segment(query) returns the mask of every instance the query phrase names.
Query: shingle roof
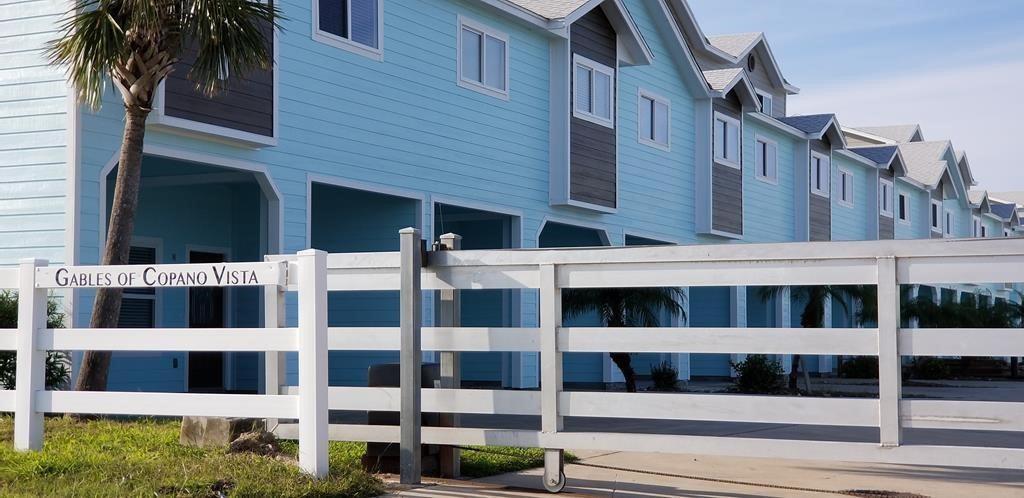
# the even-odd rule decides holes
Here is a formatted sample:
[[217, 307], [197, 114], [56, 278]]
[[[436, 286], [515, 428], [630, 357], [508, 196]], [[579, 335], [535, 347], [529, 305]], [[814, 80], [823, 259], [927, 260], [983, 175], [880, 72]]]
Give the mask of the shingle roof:
[[987, 192], [982, 190], [969, 190], [968, 193], [968, 197], [971, 204], [980, 204], [983, 200], [987, 194]]
[[504, 0], [523, 9], [550, 20], [565, 18], [587, 3], [588, 0]]
[[898, 150], [898, 146], [877, 146], [873, 147], [862, 147], [849, 149], [850, 151], [868, 159], [878, 164], [883, 164], [888, 165]]
[[878, 126], [862, 127], [855, 127], [854, 129], [884, 138], [892, 140], [898, 143], [908, 143], [920, 129], [919, 125], [914, 124], [912, 125]]
[[1014, 203], [1020, 206], [1024, 206], [1024, 191], [1019, 191], [1017, 192], [990, 192], [990, 197], [997, 199], [1004, 202]]
[[805, 133], [821, 133], [829, 123], [835, 117], [834, 114], [819, 114], [817, 115], [794, 116], [778, 118], [782, 122], [799, 130]]
[[744, 71], [742, 68], [729, 68], [727, 69], [720, 69], [703, 71], [704, 76], [710, 88], [716, 91], [723, 91], [734, 81], [736, 77]]
[[934, 186], [940, 181], [947, 168], [947, 163], [943, 156], [950, 145], [949, 141], [937, 141], [933, 142], [900, 143], [899, 148], [905, 162], [908, 172], [907, 176], [914, 180], [927, 186]]
[[755, 31], [754, 33], [748, 33], [708, 36], [708, 42], [713, 46], [734, 57], [741, 57], [763, 34]]
[[1005, 220], [1007, 220], [1011, 218], [1017, 206], [1011, 203], [1004, 203], [997, 201], [990, 201], [992, 212]]

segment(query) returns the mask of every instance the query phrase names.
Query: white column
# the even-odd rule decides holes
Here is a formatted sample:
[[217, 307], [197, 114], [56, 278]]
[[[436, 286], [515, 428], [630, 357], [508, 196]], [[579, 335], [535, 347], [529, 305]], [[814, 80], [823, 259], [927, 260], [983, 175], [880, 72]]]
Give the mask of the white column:
[[47, 300], [46, 289], [35, 287], [36, 268], [48, 265], [46, 260], [35, 259], [22, 259], [19, 266], [18, 319], [16, 341], [16, 386], [15, 393], [14, 448], [20, 451], [41, 449], [43, 443], [44, 421], [43, 413], [36, 410], [35, 401], [37, 392], [45, 390], [45, 372], [46, 352], [39, 347], [38, 332], [47, 326]]
[[298, 253], [298, 319], [299, 337], [298, 372], [299, 400], [299, 465], [301, 469], [319, 479], [328, 475], [328, 368], [327, 313], [326, 252], [310, 249]]
[[[823, 376], [832, 372], [833, 356], [829, 355], [819, 355], [818, 360], [818, 373]], [[823, 328], [832, 328], [832, 322], [834, 309], [831, 297], [826, 299], [823, 317]]]
[[[748, 326], [747, 315], [747, 288], [743, 286], [730, 287], [730, 327], [735, 328], [745, 328]], [[731, 362], [738, 363], [744, 360], [747, 356], [746, 352], [739, 352], [731, 354]], [[734, 377], [738, 374], [730, 367], [730, 374]]]
[[[438, 311], [438, 325], [442, 327], [459, 327], [461, 315], [460, 291], [449, 289], [439, 290]], [[439, 352], [440, 374], [441, 388], [450, 389], [459, 389], [461, 385], [461, 373], [460, 356], [458, 352]], [[440, 450], [440, 471], [442, 477], [455, 478], [460, 477], [460, 454], [459, 449], [453, 446], [443, 446]], [[442, 234], [439, 241], [442, 250], [451, 251], [460, 250], [462, 237], [452, 233]], [[455, 413], [449, 414], [440, 414], [440, 427], [459, 427], [459, 416]]]
[[[286, 363], [285, 353], [277, 351], [266, 351], [264, 355], [263, 370], [260, 380], [260, 392], [270, 395], [280, 394], [280, 387], [286, 383]], [[264, 306], [264, 327], [269, 328], [280, 328], [288, 326], [285, 306], [285, 286], [263, 286]], [[277, 419], [266, 419], [267, 430], [274, 431], [278, 423]]]
[[878, 259], [878, 309], [879, 383], [880, 444], [885, 447], [900, 446], [902, 432], [900, 417], [901, 383], [902, 366], [898, 348], [898, 337], [900, 314], [899, 291], [896, 272], [896, 258], [888, 257]]
[[[920, 292], [920, 285], [915, 284], [910, 286], [909, 297], [910, 301], [915, 301], [918, 299]], [[918, 328], [919, 324], [919, 320], [915, 317], [910, 319], [908, 324], [910, 328]]]
[[[789, 287], [785, 287], [780, 290], [776, 296], [775, 309], [775, 328], [791, 328], [792, 324], [791, 318], [792, 306], [791, 291]], [[780, 359], [784, 373], [788, 375], [791, 371], [791, 355], [781, 355]]]
[[[541, 429], [543, 437], [554, 435], [563, 429], [563, 419], [559, 413], [558, 400], [559, 394], [562, 390], [562, 353], [557, 350], [557, 335], [562, 323], [562, 308], [561, 291], [557, 281], [557, 268], [553, 265], [547, 264], [540, 267], [540, 316], [541, 396], [542, 406]], [[563, 449], [545, 449], [544, 481], [546, 486], [555, 486], [560, 482], [563, 469]]]
[[[672, 363], [678, 371], [679, 379], [689, 381], [691, 377], [690, 368], [690, 353], [673, 353], [671, 356]], [[689, 301], [690, 297], [689, 288], [682, 288], [683, 298], [682, 306], [683, 310], [683, 316], [674, 318], [673, 326], [680, 327], [685, 326], [689, 322], [690, 310]]]
[[418, 484], [421, 479], [421, 418], [422, 350], [421, 346], [422, 306], [421, 278], [422, 260], [420, 230], [413, 228], [405, 228], [400, 231], [401, 260], [400, 281], [401, 285], [400, 306], [401, 347], [400, 354], [400, 480], [402, 484]]

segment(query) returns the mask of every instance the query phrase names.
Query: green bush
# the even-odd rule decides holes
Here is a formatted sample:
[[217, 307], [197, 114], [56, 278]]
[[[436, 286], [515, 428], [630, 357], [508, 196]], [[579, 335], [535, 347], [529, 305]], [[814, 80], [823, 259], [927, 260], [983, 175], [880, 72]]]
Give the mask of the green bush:
[[878, 368], [878, 358], [874, 356], [858, 356], [844, 360], [840, 367], [840, 377], [854, 379], [875, 379], [879, 377]]
[[652, 365], [650, 369], [651, 379], [654, 385], [654, 389], [658, 391], [675, 391], [678, 383], [678, 370], [672, 366], [669, 362], [664, 361], [657, 365]]
[[[70, 374], [68, 354], [62, 352], [51, 351], [46, 354], [46, 388], [51, 391], [66, 387]], [[0, 329], [16, 329], [18, 320], [18, 298], [17, 293], [6, 291], [0, 293]], [[16, 364], [16, 353], [12, 351], [0, 351], [0, 389], [10, 390], [15, 388]], [[63, 326], [65, 315], [60, 311], [58, 302], [51, 298], [47, 304], [47, 328], [59, 328]]]
[[912, 362], [910, 368], [910, 374], [912, 379], [929, 380], [934, 380], [947, 379], [951, 377], [951, 372], [947, 362], [941, 359], [933, 357], [917, 357]]
[[758, 394], [768, 394], [777, 393], [783, 390], [783, 370], [780, 363], [763, 355], [749, 355], [744, 361], [732, 364], [733, 369], [738, 373], [735, 382], [737, 390], [743, 393]]

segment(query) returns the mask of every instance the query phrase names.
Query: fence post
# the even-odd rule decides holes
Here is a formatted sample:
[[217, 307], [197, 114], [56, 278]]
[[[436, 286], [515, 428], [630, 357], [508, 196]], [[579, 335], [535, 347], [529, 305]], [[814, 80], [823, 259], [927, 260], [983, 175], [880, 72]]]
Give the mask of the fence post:
[[400, 361], [400, 480], [401, 484], [419, 484], [421, 477], [421, 397], [422, 353], [421, 349], [422, 303], [421, 280], [422, 259], [420, 230], [414, 228], [400, 229], [400, 255], [401, 259], [400, 280], [400, 328], [401, 338]]
[[[287, 326], [287, 320], [285, 308], [285, 294], [286, 284], [263, 287], [264, 301], [264, 328], [281, 328]], [[280, 395], [280, 387], [286, 379], [286, 363], [284, 353], [277, 351], [265, 351], [264, 356], [264, 394], [271, 395]], [[266, 419], [267, 430], [273, 432], [278, 424], [278, 419]]]
[[902, 370], [901, 358], [898, 348], [898, 336], [900, 324], [900, 293], [897, 278], [895, 257], [878, 258], [878, 301], [879, 399], [880, 444], [884, 447], [896, 447], [900, 445], [902, 432], [900, 416], [900, 408], [902, 381]]
[[328, 370], [326, 252], [310, 249], [298, 253], [298, 316], [299, 338], [298, 372], [299, 400], [299, 464], [302, 470], [320, 479], [328, 475]]
[[[563, 429], [563, 418], [559, 415], [558, 398], [562, 388], [562, 355], [558, 350], [557, 337], [558, 331], [562, 324], [562, 296], [557, 280], [557, 268], [551, 264], [545, 264], [540, 267], [540, 330], [541, 414], [542, 436], [553, 436]], [[561, 489], [565, 482], [563, 449], [545, 449], [543, 482], [546, 489], [553, 490]]]
[[40, 450], [43, 442], [44, 420], [43, 413], [36, 410], [35, 403], [36, 393], [45, 389], [45, 371], [46, 351], [38, 349], [38, 340], [39, 330], [47, 326], [47, 290], [35, 287], [36, 268], [47, 265], [46, 260], [32, 259], [22, 259], [20, 263], [18, 276], [19, 280], [18, 311], [16, 346], [16, 369], [14, 446], [16, 450]]
[[[460, 292], [456, 289], [446, 289], [440, 291], [439, 314], [439, 326], [444, 327], [461, 327], [461, 311]], [[450, 389], [459, 389], [461, 385], [461, 368], [460, 353], [452, 351], [446, 351], [439, 354], [441, 388]], [[455, 478], [460, 477], [461, 472], [460, 463], [460, 450], [454, 446], [442, 446], [440, 450], [440, 473], [442, 477]], [[454, 251], [460, 250], [462, 237], [451, 232], [440, 236], [440, 245], [443, 250]], [[440, 414], [440, 427], [459, 427], [459, 416], [456, 412], [448, 414]]]

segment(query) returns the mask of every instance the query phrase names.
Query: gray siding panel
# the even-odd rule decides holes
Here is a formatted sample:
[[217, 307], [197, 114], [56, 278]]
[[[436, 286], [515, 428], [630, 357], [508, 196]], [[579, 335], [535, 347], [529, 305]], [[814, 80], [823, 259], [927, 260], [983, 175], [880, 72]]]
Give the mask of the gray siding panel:
[[830, 199], [814, 194], [810, 194], [810, 241], [827, 241], [831, 240], [831, 203]]
[[[577, 118], [572, 116], [570, 126], [570, 199], [610, 208], [616, 208], [617, 193], [616, 152], [616, 131], [611, 128]], [[617, 57], [617, 40], [615, 31], [601, 9], [595, 9], [571, 25], [571, 52], [611, 67], [616, 67]], [[617, 105], [613, 101], [613, 108], [617, 109]]]
[[893, 207], [893, 217], [888, 217], [879, 215], [879, 240], [891, 240], [895, 238], [895, 217], [898, 213], [898, 194], [895, 193], [895, 178], [891, 169], [884, 169], [879, 171], [880, 178], [889, 180], [894, 182]]
[[[938, 232], [931, 231], [931, 200], [942, 202], [944, 197], [944, 181], [940, 181], [937, 187], [931, 192], [928, 210], [928, 214], [929, 232], [932, 239], [936, 239], [943, 238], [943, 229]], [[944, 209], [940, 208], [938, 215], [939, 216], [940, 224], [944, 222]]]
[[723, 165], [715, 164], [713, 168], [712, 183], [712, 226], [713, 230], [739, 235], [743, 235], [743, 206], [742, 183], [742, 170]]
[[[195, 59], [195, 49], [186, 52], [171, 74], [167, 77], [165, 85], [164, 115], [224, 127], [269, 137], [273, 137], [274, 123], [273, 103], [274, 99], [273, 70], [255, 70], [243, 76], [229, 78], [226, 88], [219, 94], [211, 98], [197, 91], [193, 82], [188, 79], [188, 74]], [[266, 32], [272, 54], [273, 32], [268, 28]]]
[[[773, 117], [786, 117], [787, 105], [787, 94], [785, 89], [774, 86], [767, 70], [769, 62], [765, 57], [762, 50], [757, 49], [752, 52], [756, 59], [756, 67], [753, 73], [747, 72], [756, 88], [773, 96]], [[702, 70], [727, 69], [737, 67], [746, 68], [747, 63], [745, 59], [736, 64], [731, 64], [710, 56], [698, 50], [694, 52], [695, 59]]]

